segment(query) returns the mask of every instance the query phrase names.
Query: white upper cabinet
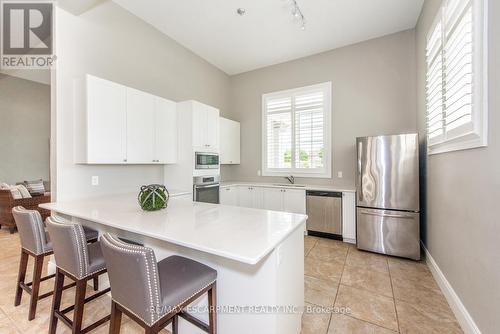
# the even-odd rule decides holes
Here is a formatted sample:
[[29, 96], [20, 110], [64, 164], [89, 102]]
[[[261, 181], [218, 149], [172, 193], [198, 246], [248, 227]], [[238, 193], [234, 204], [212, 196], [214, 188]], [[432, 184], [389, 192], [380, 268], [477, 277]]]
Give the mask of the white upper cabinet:
[[220, 158], [220, 164], [240, 164], [240, 123], [235, 121], [220, 117], [219, 120], [219, 128], [220, 136], [219, 134]]
[[219, 136], [219, 110], [213, 107], [194, 101], [190, 101], [192, 112], [193, 147], [194, 148], [218, 152]]
[[205, 141], [208, 148], [213, 149], [217, 149], [219, 146], [219, 110], [210, 106], [206, 106], [206, 128]]
[[155, 155], [155, 96], [132, 88], [127, 88], [127, 162], [132, 164], [147, 163], [152, 163], [156, 162]]
[[197, 103], [193, 101], [192, 108], [192, 125], [193, 147], [205, 147], [206, 145], [205, 139], [206, 133], [205, 129], [207, 121], [207, 114], [204, 109]]
[[85, 80], [75, 80], [75, 159], [76, 163], [99, 164], [157, 164], [175, 163], [177, 159], [177, 144], [176, 103], [150, 94], [86, 74]]
[[84, 82], [78, 82], [76, 87], [77, 89], [75, 99], [77, 103], [76, 108], [75, 131], [76, 137], [75, 143], [78, 145], [75, 150], [76, 157], [76, 161], [82, 163], [123, 163], [126, 159], [126, 87], [112, 82], [91, 76], [88, 76]]
[[168, 164], [177, 162], [177, 122], [176, 103], [159, 97], [155, 97], [155, 158], [157, 163]]

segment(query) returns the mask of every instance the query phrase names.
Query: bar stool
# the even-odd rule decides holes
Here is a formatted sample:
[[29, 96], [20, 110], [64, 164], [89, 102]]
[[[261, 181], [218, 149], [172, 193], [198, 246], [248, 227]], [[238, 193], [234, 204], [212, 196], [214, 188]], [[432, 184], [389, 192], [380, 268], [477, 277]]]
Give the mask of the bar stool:
[[[83, 313], [85, 304], [109, 292], [110, 288], [105, 289], [85, 299], [87, 282], [92, 278], [95, 282], [101, 274], [106, 273], [106, 267], [99, 242], [88, 244], [85, 241], [85, 236], [83, 227], [79, 224], [71, 222], [61, 222], [52, 217], [48, 217], [46, 222], [48, 231], [52, 241], [56, 265], [54, 294], [49, 329], [49, 334], [55, 334], [58, 320], [60, 320], [65, 324], [72, 329], [73, 334], [85, 333], [94, 329], [108, 321], [110, 317], [109, 315], [82, 329]], [[76, 282], [75, 304], [68, 307], [62, 310], [60, 309], [63, 290], [63, 284], [65, 276]], [[74, 310], [73, 320], [69, 319], [65, 314]]]
[[[19, 306], [21, 302], [23, 289], [31, 296], [28, 319], [31, 321], [35, 317], [38, 300], [51, 296], [53, 291], [40, 295], [39, 294], [40, 283], [56, 276], [54, 274], [42, 277], [42, 273], [44, 258], [53, 253], [52, 244], [45, 230], [42, 218], [39, 212], [35, 210], [27, 210], [21, 206], [17, 206], [12, 209], [12, 213], [18, 229], [21, 243], [21, 254], [14, 305]], [[32, 282], [26, 283], [25, 280], [29, 255], [34, 258], [34, 265]], [[90, 229], [85, 229], [85, 237], [87, 242], [97, 241], [98, 232]], [[71, 284], [63, 287], [66, 289], [75, 285]]]
[[[110, 327], [109, 334], [118, 334], [120, 330], [121, 317], [123, 312], [144, 328], [146, 334], [156, 334], [172, 322], [173, 334], [178, 334], [178, 316], [182, 317], [206, 332], [212, 334], [216, 334], [216, 284], [217, 272], [208, 266], [180, 256], [171, 256], [157, 263], [154, 251], [150, 248], [128, 244], [106, 233], [101, 239], [101, 246], [106, 263], [111, 287], [112, 301]], [[208, 293], [209, 318], [208, 325], [188, 314], [183, 309], [206, 292]]]

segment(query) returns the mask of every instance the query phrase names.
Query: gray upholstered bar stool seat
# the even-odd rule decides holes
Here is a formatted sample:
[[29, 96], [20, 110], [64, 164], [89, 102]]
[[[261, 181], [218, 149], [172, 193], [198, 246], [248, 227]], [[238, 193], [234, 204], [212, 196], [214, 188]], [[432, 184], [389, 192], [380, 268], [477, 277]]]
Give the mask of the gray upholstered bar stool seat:
[[[39, 288], [41, 282], [52, 278], [56, 275], [41, 276], [43, 267], [44, 258], [53, 253], [52, 243], [47, 233], [41, 216], [39, 212], [35, 210], [27, 210], [20, 206], [12, 208], [12, 213], [18, 229], [21, 243], [21, 255], [18, 278], [16, 286], [15, 306], [20, 305], [22, 297], [23, 290], [31, 295], [30, 308], [28, 318], [30, 320], [34, 319], [38, 300], [51, 296], [54, 291], [39, 295]], [[25, 279], [29, 255], [34, 257], [33, 281], [26, 284]], [[85, 229], [85, 238], [86, 242], [92, 242], [97, 241], [98, 232], [91, 229]], [[68, 288], [74, 285], [70, 285], [63, 288]]]
[[[111, 288], [112, 302], [110, 334], [119, 334], [122, 311], [144, 328], [146, 334], [150, 333], [155, 334], [172, 322], [173, 334], [177, 334], [178, 315], [182, 317], [208, 333], [216, 333], [216, 282], [217, 274], [216, 270], [198, 262], [179, 256], [171, 256], [157, 263], [154, 251], [150, 248], [126, 243], [106, 233], [101, 239], [101, 246], [106, 262]], [[205, 293], [208, 293], [209, 317], [209, 324], [204, 323], [182, 310]]]
[[[49, 217], [46, 222], [48, 231], [53, 244], [53, 250], [56, 263], [55, 286], [49, 329], [49, 334], [55, 334], [58, 320], [60, 320], [65, 324], [72, 329], [72, 333], [76, 334], [85, 333], [103, 324], [109, 320], [109, 315], [82, 329], [84, 309], [85, 303], [89, 302], [109, 292], [109, 288], [105, 289], [85, 298], [87, 283], [91, 279], [96, 282], [99, 276], [106, 273], [106, 267], [99, 242], [88, 244], [85, 241], [85, 233], [82, 225], [76, 223], [59, 221], [53, 217]], [[63, 284], [65, 276], [76, 283], [75, 300], [75, 304], [64, 309], [60, 309], [63, 290]], [[73, 320], [69, 319], [66, 314], [74, 309]]]

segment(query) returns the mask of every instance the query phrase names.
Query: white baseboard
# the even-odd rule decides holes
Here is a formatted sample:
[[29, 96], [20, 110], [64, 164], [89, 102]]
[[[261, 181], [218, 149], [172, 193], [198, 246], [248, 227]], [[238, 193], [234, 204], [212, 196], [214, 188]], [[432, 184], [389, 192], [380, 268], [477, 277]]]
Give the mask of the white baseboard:
[[422, 242], [422, 246], [425, 252], [426, 258], [426, 262], [433, 276], [448, 302], [464, 333], [469, 334], [482, 334], [471, 316], [454, 290], [427, 249]]
[[352, 244], [356, 244], [356, 239], [347, 238], [343, 238], [343, 242]]

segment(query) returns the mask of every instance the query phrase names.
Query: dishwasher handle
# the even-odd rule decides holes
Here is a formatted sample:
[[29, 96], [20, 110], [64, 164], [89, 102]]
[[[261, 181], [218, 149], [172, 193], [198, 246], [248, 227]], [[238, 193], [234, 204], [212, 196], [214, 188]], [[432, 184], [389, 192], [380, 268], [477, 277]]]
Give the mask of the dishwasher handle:
[[316, 191], [312, 190], [306, 192], [306, 196], [310, 196], [325, 197], [342, 197], [342, 193], [340, 192], [321, 191]]

